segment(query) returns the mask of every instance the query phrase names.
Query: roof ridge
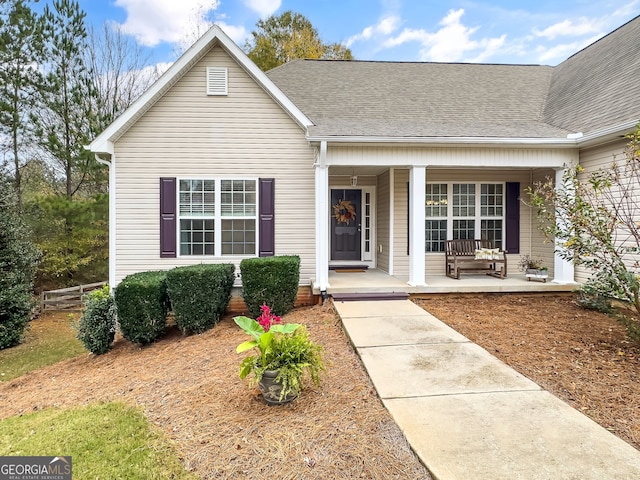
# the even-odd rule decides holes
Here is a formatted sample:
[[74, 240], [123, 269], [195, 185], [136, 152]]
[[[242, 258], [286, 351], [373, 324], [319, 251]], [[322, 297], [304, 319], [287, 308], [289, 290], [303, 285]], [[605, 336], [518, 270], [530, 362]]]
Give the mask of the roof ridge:
[[521, 64], [515, 63], [489, 63], [467, 62], [446, 62], [424, 61], [385, 60], [377, 60], [355, 59], [350, 60], [340, 59], [317, 59], [307, 58], [303, 59], [298, 59], [285, 63], [269, 71], [274, 70], [288, 64], [301, 61], [308, 62], [344, 63], [357, 64], [357, 63], [394, 64], [434, 65], [484, 66], [529, 67], [550, 67], [552, 66], [541, 64], [529, 64], [525, 63]]
[[593, 42], [574, 53], [562, 62], [561, 64], [578, 55], [588, 49], [589, 49], [600, 42], [609, 37], [628, 25], [637, 20], [640, 19], [640, 15], [636, 16], [618, 27], [612, 31], [602, 36]]

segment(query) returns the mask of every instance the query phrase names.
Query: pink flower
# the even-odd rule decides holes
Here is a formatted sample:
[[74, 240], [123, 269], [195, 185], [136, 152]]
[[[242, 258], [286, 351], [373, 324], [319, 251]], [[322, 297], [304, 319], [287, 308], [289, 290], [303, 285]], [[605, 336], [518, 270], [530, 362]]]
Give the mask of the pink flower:
[[273, 324], [277, 324], [281, 323], [281, 317], [273, 314], [272, 315], [270, 307], [265, 304], [261, 308], [261, 315], [256, 319], [263, 328], [266, 333], [270, 328]]

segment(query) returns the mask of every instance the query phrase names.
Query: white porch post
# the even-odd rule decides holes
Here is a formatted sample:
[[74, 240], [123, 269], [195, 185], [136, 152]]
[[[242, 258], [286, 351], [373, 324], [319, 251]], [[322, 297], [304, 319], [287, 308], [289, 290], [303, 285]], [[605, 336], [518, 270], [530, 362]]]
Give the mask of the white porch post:
[[320, 156], [318, 161], [315, 165], [315, 211], [316, 245], [315, 286], [322, 292], [326, 292], [329, 282], [328, 276], [329, 272], [329, 224], [328, 220], [329, 204], [329, 181], [328, 168], [326, 164], [327, 143], [323, 141], [320, 147]]
[[409, 279], [408, 284], [412, 286], [425, 286], [425, 206], [426, 184], [426, 167], [422, 166], [413, 166], [410, 171], [410, 176], [409, 189], [410, 193], [409, 200]]
[[[558, 252], [564, 248], [561, 242], [555, 239], [554, 268], [554, 283], [569, 284], [575, 282], [574, 269], [573, 263], [560, 257]], [[555, 186], [556, 190], [564, 189], [565, 187], [563, 180], [563, 176], [567, 167], [563, 168], [559, 168], [555, 170]], [[559, 217], [556, 218], [556, 223], [564, 223], [568, 221], [567, 219]]]

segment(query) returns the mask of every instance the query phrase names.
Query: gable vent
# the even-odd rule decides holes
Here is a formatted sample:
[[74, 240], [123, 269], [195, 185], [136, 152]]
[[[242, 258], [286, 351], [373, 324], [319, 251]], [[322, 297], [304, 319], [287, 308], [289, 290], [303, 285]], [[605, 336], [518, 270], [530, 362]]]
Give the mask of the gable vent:
[[207, 95], [228, 95], [228, 76], [226, 67], [207, 67], [207, 77], [206, 81], [207, 89]]

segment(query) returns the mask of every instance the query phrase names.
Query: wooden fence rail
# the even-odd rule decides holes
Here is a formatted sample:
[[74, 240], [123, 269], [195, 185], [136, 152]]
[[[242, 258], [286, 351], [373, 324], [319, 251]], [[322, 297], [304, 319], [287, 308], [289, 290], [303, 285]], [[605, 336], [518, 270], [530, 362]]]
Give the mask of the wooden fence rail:
[[48, 291], [42, 291], [40, 301], [41, 312], [50, 311], [69, 311], [82, 310], [84, 302], [85, 295], [92, 291], [103, 287], [108, 282], [100, 282], [90, 284]]

